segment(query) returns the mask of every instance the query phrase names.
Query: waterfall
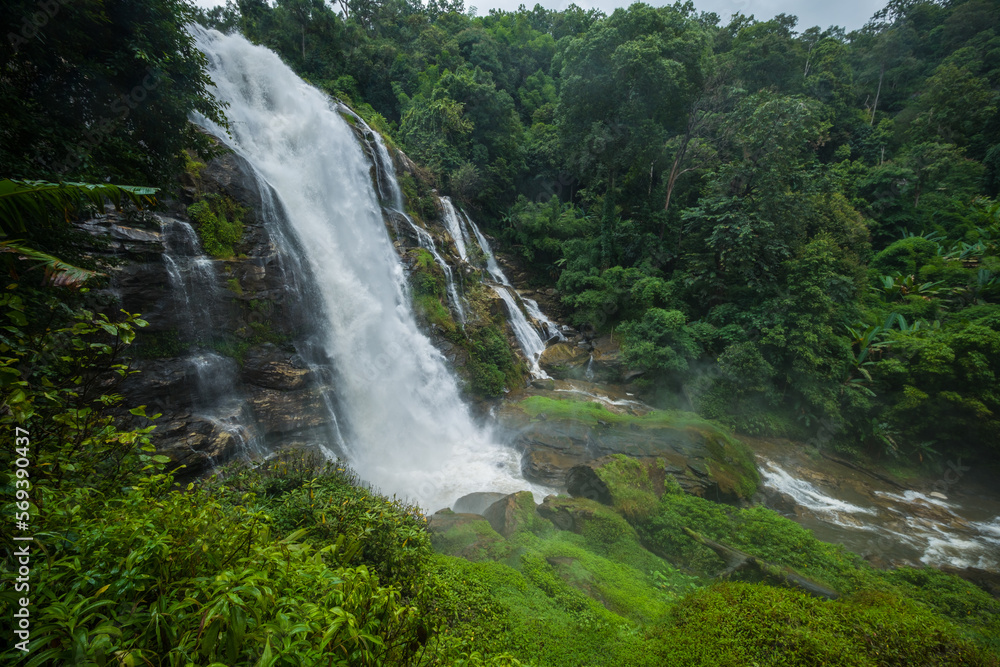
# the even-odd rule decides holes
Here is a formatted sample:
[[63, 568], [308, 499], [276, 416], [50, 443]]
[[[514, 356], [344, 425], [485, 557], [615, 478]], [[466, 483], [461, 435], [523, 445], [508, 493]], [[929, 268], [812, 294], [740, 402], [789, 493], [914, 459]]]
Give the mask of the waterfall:
[[440, 197], [439, 200], [441, 204], [443, 213], [442, 218], [446, 228], [453, 239], [460, 257], [464, 261], [468, 260], [467, 246], [469, 241], [458, 213], [449, 197]]
[[183, 330], [178, 332], [182, 339], [197, 346], [186, 358], [193, 371], [197, 395], [198, 415], [214, 424], [218, 429], [230, 433], [239, 444], [237, 449], [246, 455], [262, 456], [261, 438], [254, 428], [243, 397], [233, 390], [238, 374], [237, 365], [234, 360], [202, 349], [212, 331], [216, 313], [224, 302], [218, 286], [218, 278], [215, 262], [204, 254], [196, 231], [186, 222], [164, 217], [159, 217], [164, 250], [162, 256], [173, 296], [177, 300], [178, 318]]
[[[494, 280], [513, 290], [513, 286], [500, 267], [492, 251], [490, 244], [473, 220], [465, 215], [465, 220], [472, 231], [486, 259], [487, 269]], [[542, 326], [546, 341], [553, 338], [563, 341], [564, 337], [556, 324], [542, 312], [536, 301], [527, 297], [518, 295], [529, 315]]]
[[[540, 368], [539, 360], [546, 347], [546, 339], [555, 336], [561, 337], [555, 324], [542, 313], [536, 302], [519, 296], [497, 262], [488, 241], [469, 216], [463, 216], [465, 225], [448, 198], [442, 198], [442, 202], [445, 206], [446, 225], [459, 246], [458, 237], [464, 235], [466, 225], [471, 230], [486, 260], [486, 269], [494, 282], [490, 286], [505, 303], [509, 321], [519, 344], [529, 364], [531, 375], [535, 378], [546, 378], [550, 377]], [[524, 304], [527, 310], [545, 329], [545, 337], [530, 323], [518, 303], [519, 298]], [[465, 240], [459, 249], [465, 259]]]
[[403, 268], [383, 221], [381, 207], [369, 177], [370, 165], [355, 135], [327, 96], [302, 81], [272, 52], [241, 37], [193, 27], [196, 44], [206, 55], [216, 97], [229, 105], [230, 133], [201, 116], [195, 120], [251, 164], [263, 185], [272, 187], [285, 215], [269, 217], [266, 223], [277, 228], [285, 224], [296, 243], [285, 251], [301, 254], [318, 307], [310, 311], [322, 336], [321, 343], [336, 369], [334, 384], [345, 455], [362, 477], [384, 490], [409, 497], [431, 510], [446, 506], [459, 497], [473, 491], [510, 492], [533, 487], [521, 479], [518, 455], [474, 423], [443, 358], [418, 328], [406, 293]]
[[193, 342], [199, 340], [204, 332], [211, 329], [214, 311], [219, 301], [216, 291], [217, 280], [215, 263], [202, 252], [200, 242], [194, 229], [186, 222], [164, 217], [160, 219], [164, 251], [162, 255], [173, 295], [177, 302], [178, 320], [183, 323], [184, 329], [181, 334]]
[[400, 217], [405, 220], [417, 239], [419, 246], [430, 253], [445, 276], [447, 292], [460, 322], [464, 324], [466, 320], [464, 309], [457, 289], [452, 269], [440, 254], [430, 233], [416, 224], [406, 212], [402, 192], [396, 177], [394, 164], [380, 134], [371, 129], [366, 122], [351, 109], [342, 104], [337, 104], [337, 110], [348, 115], [365, 128], [365, 141], [369, 149], [375, 167], [376, 181], [380, 197], [388, 203], [388, 208], [391, 215]]

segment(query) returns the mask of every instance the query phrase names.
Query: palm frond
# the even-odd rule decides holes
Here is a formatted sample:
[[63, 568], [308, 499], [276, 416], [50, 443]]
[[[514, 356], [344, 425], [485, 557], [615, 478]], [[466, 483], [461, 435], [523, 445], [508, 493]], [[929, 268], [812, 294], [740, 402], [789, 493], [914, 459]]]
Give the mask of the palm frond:
[[26, 231], [29, 224], [47, 227], [66, 221], [70, 212], [89, 202], [101, 208], [107, 199], [118, 208], [125, 202], [131, 202], [140, 208], [155, 203], [156, 188], [107, 184], [94, 184], [71, 182], [53, 183], [37, 180], [15, 180], [5, 179], [0, 181], [0, 231], [6, 237]]
[[16, 241], [0, 241], [0, 253], [13, 253], [17, 259], [38, 262], [33, 268], [42, 267], [44, 271], [43, 282], [56, 286], [75, 288], [80, 286], [89, 279], [102, 274], [72, 265], [52, 256], [22, 245]]

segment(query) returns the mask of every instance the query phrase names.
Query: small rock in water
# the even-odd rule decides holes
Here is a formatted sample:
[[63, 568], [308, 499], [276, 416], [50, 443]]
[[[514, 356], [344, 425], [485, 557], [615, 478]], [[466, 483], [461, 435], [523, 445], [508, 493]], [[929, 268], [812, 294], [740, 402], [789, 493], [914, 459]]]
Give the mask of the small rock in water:
[[935, 492], [932, 492], [928, 493], [928, 496], [934, 498], [942, 500], [947, 500], [947, 496], [940, 492], [933, 491]]

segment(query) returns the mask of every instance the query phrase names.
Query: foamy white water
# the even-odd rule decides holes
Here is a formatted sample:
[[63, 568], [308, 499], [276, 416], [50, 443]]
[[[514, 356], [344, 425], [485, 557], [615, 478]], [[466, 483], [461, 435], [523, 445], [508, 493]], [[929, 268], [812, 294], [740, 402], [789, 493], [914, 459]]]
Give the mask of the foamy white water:
[[324, 345], [337, 370], [336, 389], [347, 457], [362, 476], [386, 492], [408, 496], [432, 511], [448, 505], [460, 496], [473, 491], [511, 491], [534, 488], [520, 477], [519, 457], [474, 423], [441, 354], [417, 328], [405, 290], [405, 274], [383, 222], [379, 201], [369, 177], [369, 164], [355, 136], [327, 96], [302, 81], [271, 50], [253, 45], [242, 37], [192, 27], [199, 49], [207, 54], [217, 97], [230, 105], [231, 135], [202, 117], [198, 122], [249, 162], [262, 180], [273, 188], [284, 207], [291, 233], [298, 241], [323, 309], [317, 329], [325, 332]]
[[397, 179], [394, 165], [382, 136], [371, 128], [361, 117], [348, 107], [338, 103], [337, 110], [350, 116], [363, 127], [371, 138], [371, 146], [376, 166], [375, 173], [380, 196], [387, 202], [390, 210], [405, 220], [418, 239], [419, 246], [430, 253], [443, 272], [449, 297], [461, 324], [465, 324], [466, 318], [463, 304], [458, 292], [452, 269], [440, 254], [430, 233], [416, 224], [412, 218], [406, 213], [402, 191]]
[[873, 515], [877, 512], [871, 508], [862, 507], [830, 496], [808, 481], [794, 477], [786, 471], [769, 460], [763, 459], [764, 465], [760, 468], [763, 484], [767, 487], [788, 495], [794, 499], [796, 503], [822, 515], [833, 521], [843, 513], [854, 514], [868, 514]]
[[[547, 346], [546, 340], [530, 322], [520, 308], [518, 302], [519, 298], [527, 305], [529, 299], [521, 299], [497, 262], [488, 241], [469, 216], [462, 216], [472, 232], [486, 259], [486, 270], [497, 284], [490, 285], [505, 304], [508, 312], [508, 321], [528, 362], [531, 375], [535, 378], [546, 378], [550, 377], [540, 368], [539, 359]], [[558, 329], [541, 311], [535, 302], [531, 300], [531, 305], [528, 309], [544, 327], [553, 329], [557, 334], [545, 334], [558, 336]], [[457, 225], [461, 234], [465, 234], [465, 227], [449, 201], [446, 209], [447, 217], [452, 217], [455, 221], [446, 223], [453, 236], [457, 232], [451, 231], [452, 225]], [[465, 259], [464, 246], [463, 241], [463, 259]]]
[[464, 229], [458, 213], [449, 197], [440, 197], [439, 201], [442, 207], [442, 219], [446, 228], [453, 239], [460, 257], [465, 262], [468, 258], [467, 246], [469, 241]]

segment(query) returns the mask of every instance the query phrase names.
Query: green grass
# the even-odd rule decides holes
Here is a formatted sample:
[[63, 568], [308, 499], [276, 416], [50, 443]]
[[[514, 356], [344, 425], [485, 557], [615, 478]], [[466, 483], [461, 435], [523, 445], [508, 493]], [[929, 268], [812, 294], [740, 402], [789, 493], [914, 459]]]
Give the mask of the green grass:
[[520, 401], [517, 405], [524, 413], [533, 418], [544, 413], [547, 419], [559, 419], [574, 420], [588, 425], [595, 426], [602, 422], [609, 425], [645, 428], [692, 428], [717, 432], [728, 436], [720, 425], [690, 412], [671, 410], [653, 410], [644, 415], [611, 412], [602, 404], [588, 400], [584, 397], [557, 399], [541, 396], [530, 396]]

